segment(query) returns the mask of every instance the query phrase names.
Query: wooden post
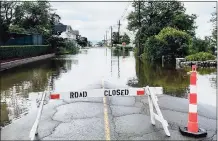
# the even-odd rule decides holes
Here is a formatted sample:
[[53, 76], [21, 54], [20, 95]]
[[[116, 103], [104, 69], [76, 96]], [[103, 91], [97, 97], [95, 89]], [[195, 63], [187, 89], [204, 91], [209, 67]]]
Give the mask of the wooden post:
[[162, 56], [162, 67], [164, 67], [164, 56]]

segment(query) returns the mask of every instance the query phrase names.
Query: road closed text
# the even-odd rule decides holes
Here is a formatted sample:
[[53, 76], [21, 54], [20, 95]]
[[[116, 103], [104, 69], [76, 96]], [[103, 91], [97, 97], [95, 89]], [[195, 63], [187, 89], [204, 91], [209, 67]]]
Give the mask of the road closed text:
[[105, 90], [104, 92], [104, 96], [115, 96], [118, 95], [116, 96], [123, 95], [129, 95], [129, 90], [127, 89], [121, 89], [123, 90], [118, 89], [116, 90]]
[[83, 92], [70, 92], [70, 98], [74, 98], [87, 97], [87, 92], [85, 91], [81, 91]]

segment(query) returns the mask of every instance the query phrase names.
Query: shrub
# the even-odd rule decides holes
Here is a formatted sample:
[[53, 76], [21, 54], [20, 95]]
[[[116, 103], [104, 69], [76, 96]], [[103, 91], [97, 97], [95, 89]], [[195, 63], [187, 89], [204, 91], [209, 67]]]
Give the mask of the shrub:
[[162, 29], [158, 35], [153, 36], [149, 38], [148, 39], [145, 44], [145, 51], [147, 58], [151, 61], [161, 61], [162, 56], [164, 56], [166, 62], [167, 61], [171, 61], [178, 57], [184, 57], [189, 54], [188, 53], [189, 47], [191, 43], [191, 38], [186, 32], [180, 31], [176, 29], [169, 27]]
[[185, 57], [186, 60], [189, 61], [203, 61], [210, 60], [214, 60], [216, 57], [210, 53], [206, 52], [198, 52], [200, 53], [193, 54]]
[[64, 46], [66, 49], [68, 51], [73, 54], [79, 53], [78, 52], [79, 50], [77, 46], [76, 48], [76, 43], [73, 41], [66, 40], [64, 44], [66, 45]]
[[62, 47], [66, 44], [64, 44], [64, 39], [62, 37], [52, 36], [48, 38], [49, 45], [51, 46], [54, 52], [56, 52], [56, 50], [58, 47]]
[[79, 52], [79, 48], [77, 46], [76, 48], [76, 43], [73, 41], [69, 40], [65, 40], [62, 44], [62, 46], [59, 46], [59, 48], [56, 54], [60, 55], [61, 54], [75, 54]]
[[50, 47], [46, 45], [25, 45], [21, 46], [1, 46], [0, 49], [0, 60], [16, 58], [20, 58], [31, 57], [40, 55], [45, 54], [50, 52]]

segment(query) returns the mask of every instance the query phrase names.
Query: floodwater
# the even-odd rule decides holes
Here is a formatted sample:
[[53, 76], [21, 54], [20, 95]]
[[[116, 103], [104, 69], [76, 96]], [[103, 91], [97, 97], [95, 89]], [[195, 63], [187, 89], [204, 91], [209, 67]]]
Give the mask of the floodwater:
[[[189, 75], [186, 75], [190, 68], [178, 70], [170, 68], [165, 68], [159, 65], [152, 65], [148, 63], [135, 59], [133, 51], [122, 52], [112, 51], [108, 48], [91, 48], [93, 49], [83, 50], [78, 55], [69, 55], [57, 56], [53, 58], [29, 64], [2, 72], [1, 73], [1, 126], [25, 115], [32, 111], [33, 104], [37, 104], [37, 98], [32, 98], [38, 96], [40, 92], [47, 90], [60, 91], [70, 91], [86, 87], [95, 84], [101, 84], [102, 80], [109, 82], [116, 85], [128, 85], [133, 87], [154, 86], [162, 86], [164, 89], [164, 94], [166, 94], [178, 97], [187, 98], [189, 87]], [[216, 106], [216, 69], [200, 69], [199, 72], [197, 85], [198, 87], [198, 102], [204, 103], [210, 105]]]

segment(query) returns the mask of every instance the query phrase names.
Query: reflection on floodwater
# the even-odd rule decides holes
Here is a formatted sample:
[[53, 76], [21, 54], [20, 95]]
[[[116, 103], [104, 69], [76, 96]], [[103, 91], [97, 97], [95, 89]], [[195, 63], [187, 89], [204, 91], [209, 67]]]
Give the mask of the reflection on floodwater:
[[[73, 60], [68, 60], [53, 58], [55, 59], [49, 59], [29, 64], [24, 66], [25, 67], [20, 67], [1, 72], [1, 122], [1, 126], [4, 126], [4, 124], [10, 123], [11, 120], [14, 119], [18, 118], [24, 114], [27, 114], [30, 109], [29, 108], [29, 93], [33, 93], [37, 94], [46, 90], [48, 89], [52, 90], [54, 86], [53, 80], [56, 79], [60, 78], [62, 73], [67, 73], [67, 71], [71, 69], [72, 61]], [[48, 84], [49, 80], [50, 78], [51, 80], [51, 84]]]
[[138, 59], [136, 59], [136, 72], [138, 80], [138, 85], [139, 87], [149, 85], [149, 86], [158, 87], [160, 86], [163, 87], [164, 91], [165, 94], [174, 95], [172, 96], [186, 97], [185, 93], [186, 94], [187, 94], [189, 83], [189, 77], [187, 76], [187, 72], [184, 70], [177, 70], [173, 68], [169, 69], [169, 68], [166, 69], [159, 65], [151, 65], [151, 63], [143, 62]]
[[[191, 70], [191, 68], [179, 69], [180, 70], [175, 69], [175, 67], [170, 68], [169, 65], [166, 69], [160, 65], [151, 64], [151, 63], [137, 59], [136, 60], [136, 72], [137, 78], [133, 78], [128, 81], [128, 85], [130, 86], [137, 87], [151, 86], [156, 87], [163, 87], [164, 93], [165, 94], [174, 96], [179, 97], [187, 98], [189, 92], [190, 76], [186, 73]], [[197, 70], [201, 78], [203, 75], [203, 79], [207, 79], [206, 75], [208, 75], [212, 78], [209, 79], [211, 84], [215, 89], [216, 87], [216, 77], [215, 72], [216, 74], [216, 68], [198, 68]], [[206, 88], [203, 89], [207, 89], [210, 91], [211, 88], [204, 87]], [[198, 86], [199, 89], [202, 86]]]

